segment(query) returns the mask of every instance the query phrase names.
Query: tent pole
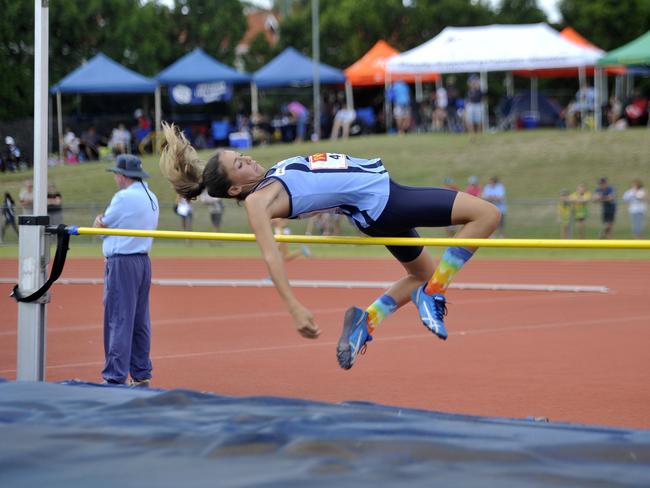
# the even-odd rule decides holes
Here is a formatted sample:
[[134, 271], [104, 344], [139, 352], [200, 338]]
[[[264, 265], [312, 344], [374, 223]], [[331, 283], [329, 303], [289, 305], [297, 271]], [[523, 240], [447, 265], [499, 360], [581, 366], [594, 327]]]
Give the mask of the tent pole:
[[320, 84], [320, 56], [319, 33], [319, 0], [311, 0], [312, 12], [312, 41], [313, 67], [313, 94], [314, 116], [312, 140], [320, 140], [321, 124]]
[[506, 94], [509, 98], [514, 96], [514, 81], [513, 72], [509, 70], [506, 74], [505, 85], [506, 83]]
[[[489, 109], [487, 99], [487, 97], [483, 97], [481, 104], [482, 106], [482, 121], [483, 133], [487, 133], [489, 129], [489, 117], [488, 113]], [[488, 83], [487, 72], [483, 71], [480, 74], [480, 79], [481, 91], [486, 94], [488, 89]]]
[[416, 102], [421, 102], [423, 98], [423, 92], [422, 79], [420, 75], [415, 76], [415, 94]]
[[[584, 66], [580, 66], [578, 70], [579, 78], [579, 87], [578, 92], [581, 96], [579, 98], [585, 97], [582, 90], [586, 83], [586, 75]], [[583, 100], [576, 100], [580, 104], [581, 126], [583, 130], [586, 126], [586, 122], [585, 117], [586, 113], [585, 108]]]
[[60, 90], [56, 92], [57, 110], [57, 123], [58, 137], [59, 145], [58, 143], [59, 157], [59, 164], [64, 164], [63, 153], [63, 137], [62, 104], [62, 98]]
[[538, 93], [538, 76], [532, 76], [531, 79], [531, 111], [536, 120], [539, 120]]
[[[155, 89], [154, 96], [154, 104], [155, 124], [154, 131], [156, 134], [160, 134], [161, 128], [161, 119], [162, 115], [161, 106], [161, 85], [157, 84]], [[153, 141], [152, 150], [153, 154], [158, 154], [158, 152], [160, 145], [157, 140], [162, 140], [161, 138], [157, 138]]]
[[347, 109], [351, 111], [354, 110], [353, 88], [350, 81], [346, 79], [345, 85], [346, 105]]
[[256, 119], [259, 114], [258, 97], [258, 89], [256, 83], [252, 80], [250, 84], [251, 96], [251, 110], [253, 118]]
[[392, 106], [389, 95], [389, 91], [391, 86], [391, 75], [390, 71], [386, 73], [385, 82], [385, 101], [384, 105], [385, 115], [385, 125], [386, 133], [390, 133], [390, 129], [392, 124]]
[[594, 113], [595, 121], [594, 128], [599, 131], [601, 128], [602, 106], [603, 82], [603, 69], [596, 67], [594, 71], [594, 87], [595, 91], [594, 104]]

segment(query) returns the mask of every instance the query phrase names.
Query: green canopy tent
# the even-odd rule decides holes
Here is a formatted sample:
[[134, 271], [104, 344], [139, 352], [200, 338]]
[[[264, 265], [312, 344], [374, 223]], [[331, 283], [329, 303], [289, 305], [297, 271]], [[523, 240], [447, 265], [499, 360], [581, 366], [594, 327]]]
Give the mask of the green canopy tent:
[[650, 30], [636, 39], [620, 47], [609, 52], [598, 61], [598, 66], [625, 65], [625, 66], [636, 65], [650, 65]]

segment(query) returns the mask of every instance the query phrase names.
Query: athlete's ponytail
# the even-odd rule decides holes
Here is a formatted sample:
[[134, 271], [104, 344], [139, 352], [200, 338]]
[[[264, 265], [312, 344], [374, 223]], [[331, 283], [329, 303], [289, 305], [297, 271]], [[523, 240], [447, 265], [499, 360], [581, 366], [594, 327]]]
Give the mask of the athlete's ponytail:
[[176, 126], [163, 122], [162, 126], [164, 135], [160, 160], [160, 168], [162, 173], [170, 182], [178, 194], [189, 200], [197, 197], [207, 188], [209, 196], [224, 198], [233, 198], [227, 193], [231, 185], [221, 166], [220, 161], [221, 150], [217, 151], [207, 162], [200, 159], [196, 151], [191, 145], [185, 136]]
[[162, 173], [172, 184], [177, 193], [189, 200], [197, 197], [205, 188], [202, 175], [206, 162], [200, 159], [197, 153], [182, 132], [176, 126], [162, 122], [163, 137], [162, 148], [159, 165]]

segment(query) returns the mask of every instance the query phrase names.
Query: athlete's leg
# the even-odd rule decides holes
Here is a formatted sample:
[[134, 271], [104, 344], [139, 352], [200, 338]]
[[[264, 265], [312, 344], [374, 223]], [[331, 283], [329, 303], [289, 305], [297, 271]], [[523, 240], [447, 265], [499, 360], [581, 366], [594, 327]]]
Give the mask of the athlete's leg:
[[418, 257], [411, 261], [407, 262], [400, 262], [408, 274], [396, 282], [381, 296], [366, 309], [368, 316], [368, 325], [369, 333], [373, 333], [378, 324], [399, 308], [409, 302], [412, 293], [428, 279], [432, 274], [434, 270], [434, 264], [430, 254], [424, 249]]
[[[432, 276], [427, 283], [413, 293], [412, 298], [417, 307], [424, 325], [442, 339], [447, 339], [447, 333], [444, 324], [444, 316], [446, 312], [446, 299], [444, 295], [451, 281], [456, 274], [472, 256], [476, 248], [472, 247], [451, 246], [445, 250]], [[499, 224], [500, 213], [496, 207], [490, 203], [466, 193], [458, 192], [452, 208], [451, 219], [453, 224], [463, 224], [461, 230], [456, 234], [456, 238], [485, 238], [490, 236]]]

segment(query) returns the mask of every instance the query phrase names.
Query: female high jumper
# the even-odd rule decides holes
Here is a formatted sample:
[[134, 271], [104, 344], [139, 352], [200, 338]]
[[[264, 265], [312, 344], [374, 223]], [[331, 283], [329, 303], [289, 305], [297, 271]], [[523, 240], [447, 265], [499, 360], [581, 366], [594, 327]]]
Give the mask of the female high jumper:
[[[486, 238], [494, 232], [500, 219], [500, 212], [493, 204], [463, 192], [443, 188], [403, 186], [393, 181], [379, 158], [363, 159], [341, 154], [326, 153], [292, 157], [279, 162], [267, 170], [250, 157], [231, 150], [218, 150], [206, 161], [201, 160], [184, 135], [174, 126], [163, 123], [164, 138], [160, 164], [161, 171], [171, 183], [178, 194], [188, 199], [197, 198], [206, 188], [209, 195], [218, 198], [232, 198], [242, 201], [250, 224], [277, 291], [288, 307], [298, 333], [307, 338], [317, 338], [321, 332], [311, 312], [296, 299], [288, 281], [283, 259], [275, 241], [271, 220], [275, 218], [294, 218], [317, 212], [338, 212], [344, 214], [364, 233], [369, 236], [418, 237], [415, 227], [446, 227], [452, 225], [462, 225], [455, 238]], [[406, 274], [366, 309], [351, 306], [345, 313], [342, 333], [337, 346], [337, 359], [342, 368], [349, 369], [370, 340], [378, 324], [410, 300], [414, 301], [424, 326], [444, 341], [447, 337], [444, 321], [446, 313], [445, 292], [452, 278], [472, 256], [476, 248], [453, 246], [446, 248], [436, 268], [430, 254], [420, 246], [386, 246], [406, 270]]]

